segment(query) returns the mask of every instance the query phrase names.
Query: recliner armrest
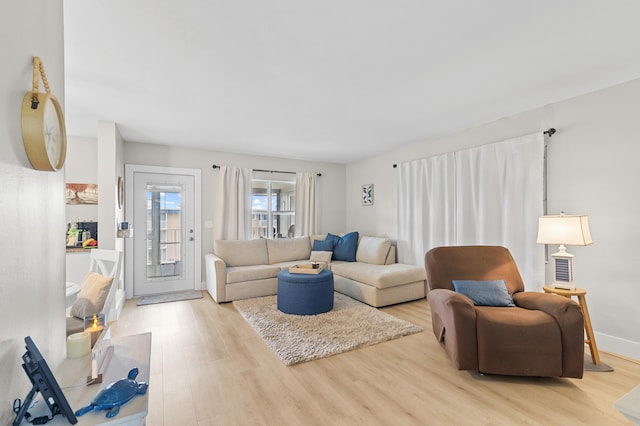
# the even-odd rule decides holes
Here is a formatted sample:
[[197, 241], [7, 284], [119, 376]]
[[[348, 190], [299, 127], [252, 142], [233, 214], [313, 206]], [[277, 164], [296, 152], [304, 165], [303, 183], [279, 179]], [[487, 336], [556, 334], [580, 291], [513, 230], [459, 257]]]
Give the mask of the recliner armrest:
[[561, 333], [563, 356], [563, 376], [580, 378], [582, 375], [584, 360], [584, 319], [582, 311], [579, 305], [574, 301], [562, 296], [552, 294], [533, 292], [517, 292], [512, 295], [516, 305], [522, 308], [534, 310], [541, 310], [554, 318], [558, 325]]
[[470, 299], [463, 295], [447, 289], [434, 289], [428, 292], [427, 298], [432, 314], [432, 325], [434, 333], [458, 370], [477, 370], [478, 366], [476, 326], [476, 310]]
[[575, 302], [565, 297], [556, 295], [529, 291], [530, 292], [517, 292], [512, 295], [515, 304], [519, 307], [532, 310], [540, 310], [552, 316], [559, 322], [565, 322], [570, 319], [573, 322], [578, 322], [581, 329], [584, 325], [582, 312], [580, 306]]

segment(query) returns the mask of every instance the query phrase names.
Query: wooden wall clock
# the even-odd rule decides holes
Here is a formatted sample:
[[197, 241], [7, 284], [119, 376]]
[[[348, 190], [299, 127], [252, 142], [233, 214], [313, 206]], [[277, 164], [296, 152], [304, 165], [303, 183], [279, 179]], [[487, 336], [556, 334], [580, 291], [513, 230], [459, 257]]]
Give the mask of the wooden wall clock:
[[[33, 78], [33, 90], [24, 96], [22, 104], [22, 130], [23, 142], [27, 156], [34, 169], [48, 171], [57, 171], [63, 167], [66, 157], [67, 140], [66, 135], [66, 129], [63, 112], [59, 102], [50, 91], [43, 65], [38, 57], [34, 57]], [[47, 93], [39, 93], [38, 73], [42, 78]]]

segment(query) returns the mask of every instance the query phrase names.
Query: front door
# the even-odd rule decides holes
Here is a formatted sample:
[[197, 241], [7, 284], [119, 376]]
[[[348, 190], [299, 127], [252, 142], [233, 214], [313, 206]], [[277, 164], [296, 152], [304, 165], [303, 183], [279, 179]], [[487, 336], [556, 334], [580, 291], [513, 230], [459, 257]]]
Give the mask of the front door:
[[133, 184], [133, 213], [132, 217], [133, 237], [133, 296], [138, 296], [180, 291], [200, 288], [199, 278], [196, 282], [200, 266], [199, 258], [200, 232], [196, 204], [196, 186], [199, 186], [199, 170], [169, 169], [163, 168], [156, 170], [141, 166], [126, 166], [139, 169], [132, 170]]

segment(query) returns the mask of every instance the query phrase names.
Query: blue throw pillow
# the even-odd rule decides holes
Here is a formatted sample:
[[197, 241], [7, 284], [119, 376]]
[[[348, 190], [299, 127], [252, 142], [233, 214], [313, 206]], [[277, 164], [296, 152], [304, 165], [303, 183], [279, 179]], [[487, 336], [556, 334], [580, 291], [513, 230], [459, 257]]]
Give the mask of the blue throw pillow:
[[355, 262], [359, 235], [358, 232], [352, 232], [346, 234], [342, 237], [332, 234], [328, 234], [325, 241], [331, 240], [333, 243], [333, 260], [339, 260], [351, 262]]
[[312, 251], [325, 251], [332, 252], [334, 248], [334, 243], [333, 239], [327, 239], [323, 240], [314, 240]]
[[481, 306], [515, 307], [512, 297], [509, 293], [504, 280], [500, 280], [481, 281], [471, 280], [453, 280], [453, 284], [456, 292], [463, 294], [473, 301], [474, 305]]

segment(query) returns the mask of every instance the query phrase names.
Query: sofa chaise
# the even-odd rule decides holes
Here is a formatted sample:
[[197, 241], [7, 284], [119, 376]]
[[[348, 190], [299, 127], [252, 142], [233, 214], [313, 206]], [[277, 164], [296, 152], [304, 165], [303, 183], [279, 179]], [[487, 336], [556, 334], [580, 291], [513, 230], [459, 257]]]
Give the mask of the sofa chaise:
[[[207, 290], [217, 303], [277, 294], [277, 273], [296, 264], [308, 264], [317, 261], [328, 261], [327, 251], [311, 250], [321, 242], [325, 242], [331, 234], [282, 239], [230, 240], [214, 240], [214, 253], [208, 253], [205, 257]], [[387, 238], [360, 236], [356, 232], [357, 248], [354, 244], [355, 256], [349, 261], [334, 259], [324, 265], [332, 270], [334, 277], [334, 290], [375, 307], [379, 307], [424, 298], [426, 294], [426, 274], [424, 268], [420, 266], [396, 263], [395, 248]]]

